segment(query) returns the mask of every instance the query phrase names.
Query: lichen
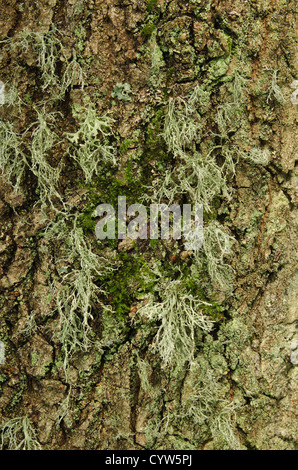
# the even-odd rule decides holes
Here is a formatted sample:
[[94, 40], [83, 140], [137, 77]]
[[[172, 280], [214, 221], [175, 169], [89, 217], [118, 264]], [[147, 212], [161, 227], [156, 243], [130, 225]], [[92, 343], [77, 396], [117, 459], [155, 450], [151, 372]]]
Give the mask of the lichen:
[[24, 417], [19, 417], [13, 418], [3, 423], [0, 428], [1, 436], [1, 449], [7, 448], [9, 450], [37, 450], [42, 449], [36, 437], [36, 432], [32, 426], [31, 422], [27, 416]]

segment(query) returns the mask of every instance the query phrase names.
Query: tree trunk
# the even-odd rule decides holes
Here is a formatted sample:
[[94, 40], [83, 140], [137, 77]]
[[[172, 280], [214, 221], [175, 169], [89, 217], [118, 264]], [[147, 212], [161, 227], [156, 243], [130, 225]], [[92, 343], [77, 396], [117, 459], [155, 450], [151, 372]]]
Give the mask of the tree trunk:
[[[58, 0], [29, 1], [1, 0], [1, 107], [0, 254], [1, 258], [0, 371], [0, 422], [3, 448], [131, 450], [153, 449], [180, 450], [222, 449], [295, 450], [297, 431], [295, 416], [298, 339], [296, 329], [296, 193], [295, 153], [297, 91], [295, 1], [261, 0], [257, 2], [181, 0], [86, 0], [65, 2]], [[117, 212], [118, 196], [126, 196], [127, 205], [141, 202], [147, 210], [152, 203], [203, 204], [204, 240], [201, 248], [188, 249], [184, 239], [167, 238], [117, 238], [105, 239], [99, 239], [100, 204], [110, 204]]]

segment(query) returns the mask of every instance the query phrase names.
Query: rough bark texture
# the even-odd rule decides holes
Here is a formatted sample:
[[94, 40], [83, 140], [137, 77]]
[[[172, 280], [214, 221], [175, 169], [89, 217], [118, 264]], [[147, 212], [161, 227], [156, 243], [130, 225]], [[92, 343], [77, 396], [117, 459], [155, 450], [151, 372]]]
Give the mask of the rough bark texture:
[[[78, 78], [66, 89], [63, 99], [45, 105], [48, 116], [51, 111], [61, 112], [54, 124], [59, 143], [48, 152], [47, 161], [54, 167], [64, 162], [57, 188], [74, 213], [81, 215], [80, 224], [94, 254], [101, 257], [105, 247], [97, 244], [90, 214], [100, 202], [111, 202], [116, 195], [128, 195], [132, 202], [141, 202], [141, 183], [160, 185], [167, 171], [182, 164], [163, 139], [163, 128], [168, 105], [173, 99], [187, 99], [197, 85], [208, 92], [208, 100], [198, 106], [201, 137], [195, 144], [202, 155], [218, 145], [218, 166], [223, 164], [223, 150], [234, 152], [235, 173], [229, 168], [225, 176], [230, 195], [219, 194], [205, 220], [206, 227], [215, 219], [236, 240], [226, 261], [233, 269], [233, 287], [229, 290], [221, 289], [206, 272], [201, 272], [203, 297], [212, 307], [204, 312], [216, 321], [211, 332], [196, 331], [194, 354], [186, 364], [164, 364], [155, 337], [161, 322], [138, 314], [152, 294], [159, 303], [161, 294], [142, 284], [142, 275], [157, 262], [163, 279], [178, 280], [178, 266], [191, 269], [193, 259], [176, 240], [158, 241], [156, 248], [149, 241], [123, 242], [105, 248], [122, 265], [119, 274], [112, 272], [102, 281], [95, 274], [94, 283], [107, 291], [107, 295], [91, 299], [92, 316], [88, 320], [92, 343], [70, 355], [66, 375], [63, 365], [65, 355], [59, 335], [59, 312], [56, 308], [56, 297], [63, 284], [63, 272], [79, 269], [78, 260], [65, 260], [63, 238], [45, 240], [44, 231], [47, 225], [39, 206], [38, 179], [27, 164], [18, 193], [6, 177], [8, 169], [2, 167], [0, 214], [1, 297], [0, 338], [5, 347], [5, 362], [0, 367], [0, 419], [4, 448], [15, 447], [22, 439], [22, 429], [17, 431], [15, 443], [8, 436], [7, 427], [15, 419], [27, 416], [36, 440], [43, 449], [294, 449], [297, 441], [296, 390], [297, 371], [296, 290], [297, 194], [295, 164], [297, 141], [295, 89], [290, 86], [297, 77], [297, 32], [294, 0], [229, 1], [131, 0], [50, 0], [28, 1], [0, 0], [0, 40], [13, 39], [1, 43], [1, 79], [7, 90], [13, 85], [18, 91], [22, 104], [3, 105], [0, 112], [2, 121], [11, 123], [26, 145], [31, 137], [23, 132], [36, 120], [35, 105], [41, 109], [41, 103], [49, 89], [42, 90], [43, 78], [36, 51], [19, 49], [19, 34], [33, 32], [47, 35], [54, 23], [66, 55], [57, 57], [55, 72], [60, 78], [74, 50], [85, 75], [83, 91]], [[114, 119], [108, 143], [116, 148], [117, 168], [102, 164], [87, 183], [80, 168], [67, 152], [64, 135], [78, 130], [78, 119], [72, 115], [72, 105], [83, 103], [83, 95], [89, 96], [99, 115], [109, 114]], [[225, 121], [220, 132], [219, 111], [235, 107], [235, 76], [241, 79], [242, 104], [234, 117], [226, 110], [222, 115]], [[268, 162], [260, 165], [250, 158], [251, 149], [268, 150]], [[46, 214], [54, 221], [55, 211], [47, 201]]]

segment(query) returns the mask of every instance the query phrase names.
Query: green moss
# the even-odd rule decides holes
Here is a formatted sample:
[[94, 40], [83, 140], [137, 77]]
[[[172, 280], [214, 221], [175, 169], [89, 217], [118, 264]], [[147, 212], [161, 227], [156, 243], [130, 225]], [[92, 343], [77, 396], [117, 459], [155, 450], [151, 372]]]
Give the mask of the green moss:
[[121, 144], [119, 148], [119, 152], [121, 156], [122, 155], [126, 153], [127, 151], [133, 144], [138, 143], [138, 140], [133, 140], [125, 139]]
[[199, 270], [194, 269], [194, 265], [190, 264], [183, 263], [178, 267], [183, 276], [183, 281], [189, 293], [205, 302], [201, 307], [202, 311], [209, 317], [216, 322], [224, 320], [225, 307], [219, 303], [215, 299], [215, 294], [208, 292], [208, 289], [206, 289], [206, 283], [208, 283], [208, 275], [207, 277], [208, 268], [207, 263], [202, 263], [201, 269]]
[[222, 305], [215, 301], [209, 300], [210, 304], [202, 306], [202, 310], [204, 311], [206, 315], [210, 316], [213, 320], [218, 321], [223, 320], [224, 316], [224, 308]]
[[96, 223], [93, 214], [94, 210], [89, 210], [85, 208], [83, 212], [79, 215], [78, 222], [78, 226], [80, 226], [83, 230], [86, 235], [90, 233], [94, 234]]
[[233, 41], [231, 37], [226, 33], [224, 33], [227, 41], [227, 50], [228, 48], [227, 55], [224, 57], [229, 57], [231, 55], [233, 46]]
[[32, 102], [32, 98], [30, 94], [28, 93], [27, 92], [24, 96], [24, 99], [26, 103], [31, 104]]
[[84, 7], [84, 2], [80, 0], [76, 3], [75, 8], [75, 13], [76, 15], [80, 15], [83, 11]]
[[152, 12], [157, 9], [158, 0], [147, 0], [147, 12], [151, 13]]
[[0, 384], [3, 383], [4, 383], [8, 380], [8, 376], [5, 374], [0, 374]]
[[144, 170], [148, 172], [151, 171], [152, 167], [150, 169], [150, 162], [154, 162], [156, 170], [164, 172], [165, 168], [173, 161], [167, 150], [164, 139], [162, 134], [164, 123], [165, 111], [165, 107], [155, 110], [152, 118], [149, 123], [147, 128], [144, 146], [143, 148], [142, 163]]
[[9, 380], [8, 376], [5, 374], [0, 374], [0, 393], [2, 393], [3, 389], [2, 384], [3, 384], [8, 380]]
[[152, 24], [149, 24], [145, 25], [141, 31], [142, 36], [147, 39], [151, 37], [153, 33], [156, 29], [156, 25], [151, 23]]
[[130, 255], [125, 252], [118, 254], [117, 258], [120, 265], [119, 269], [114, 273], [106, 284], [107, 294], [114, 310], [120, 319], [125, 319], [136, 300], [137, 293], [149, 292], [151, 287], [150, 283], [144, 281], [146, 275], [150, 278], [150, 271], [143, 256], [137, 253]]
[[26, 376], [22, 375], [19, 380], [19, 382], [17, 386], [17, 390], [14, 394], [11, 400], [10, 399], [9, 408], [10, 410], [14, 409], [20, 402], [22, 398], [24, 390], [26, 389], [27, 385], [27, 380]]
[[133, 175], [128, 165], [125, 172], [124, 179], [120, 179], [115, 171], [108, 172], [106, 175], [102, 174], [98, 175], [98, 177], [93, 179], [93, 181], [96, 185], [91, 190], [93, 194], [93, 200], [98, 205], [101, 201], [105, 203], [110, 204], [114, 207], [117, 207], [118, 201], [118, 197], [125, 195], [127, 198], [127, 203], [130, 204], [137, 202], [139, 196], [142, 192], [143, 184], [138, 177], [132, 181]]

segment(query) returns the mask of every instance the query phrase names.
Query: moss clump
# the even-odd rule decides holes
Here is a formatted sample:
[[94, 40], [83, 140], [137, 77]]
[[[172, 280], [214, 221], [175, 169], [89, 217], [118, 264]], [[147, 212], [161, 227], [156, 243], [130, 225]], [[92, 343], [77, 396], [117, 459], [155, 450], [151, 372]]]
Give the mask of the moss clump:
[[156, 29], [156, 25], [151, 23], [152, 24], [149, 24], [145, 25], [141, 31], [142, 36], [147, 39], [151, 37], [153, 33]]
[[158, 4], [158, 0], [147, 0], [147, 11], [148, 13], [152, 13], [157, 8]]
[[158, 171], [164, 171], [165, 169], [171, 161], [171, 157], [168, 152], [162, 134], [164, 123], [165, 112], [165, 108], [163, 106], [162, 108], [155, 110], [154, 114], [149, 123], [146, 132], [145, 142], [143, 148], [142, 163], [144, 170], [148, 172], [152, 170], [151, 162], [155, 162], [155, 166]]
[[120, 144], [119, 151], [120, 155], [124, 155], [128, 150], [131, 146], [139, 142], [135, 138], [134, 140], [126, 139]]
[[136, 299], [136, 295], [150, 290], [150, 285], [143, 280], [149, 273], [146, 261], [143, 256], [137, 254], [131, 255], [124, 252], [118, 254], [117, 259], [120, 267], [117, 270], [105, 284], [107, 295], [114, 311], [121, 320], [126, 319]]

